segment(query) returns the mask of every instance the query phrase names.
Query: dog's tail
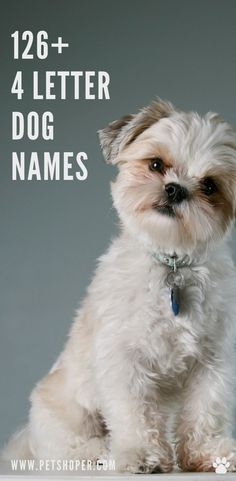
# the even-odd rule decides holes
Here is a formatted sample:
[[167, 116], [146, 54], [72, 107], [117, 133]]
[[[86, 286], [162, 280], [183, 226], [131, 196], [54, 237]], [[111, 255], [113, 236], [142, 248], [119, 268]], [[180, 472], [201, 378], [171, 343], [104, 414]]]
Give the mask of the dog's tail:
[[8, 461], [14, 459], [32, 459], [33, 455], [30, 448], [29, 437], [29, 427], [30, 426], [26, 425], [15, 433], [8, 442], [3, 448], [0, 454], [1, 461]]

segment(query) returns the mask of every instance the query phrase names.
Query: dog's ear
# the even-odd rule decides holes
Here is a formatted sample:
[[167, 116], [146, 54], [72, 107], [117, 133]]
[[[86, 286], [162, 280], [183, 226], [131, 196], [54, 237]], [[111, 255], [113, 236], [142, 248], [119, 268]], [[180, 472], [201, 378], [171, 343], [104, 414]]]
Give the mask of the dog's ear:
[[123, 147], [131, 143], [141, 133], [153, 124], [162, 118], [167, 117], [174, 111], [174, 106], [170, 103], [159, 99], [154, 101], [148, 106], [139, 111], [136, 115], [127, 115], [118, 120], [111, 123], [105, 128], [98, 132], [101, 147], [106, 161], [115, 165], [117, 156], [121, 146]]
[[124, 115], [121, 119], [111, 122], [107, 127], [103, 129], [98, 131], [99, 138], [102, 151], [105, 159], [107, 163], [111, 163], [114, 164], [116, 157], [118, 153], [120, 144], [122, 140], [125, 136], [126, 127], [129, 122], [133, 119], [134, 115]]

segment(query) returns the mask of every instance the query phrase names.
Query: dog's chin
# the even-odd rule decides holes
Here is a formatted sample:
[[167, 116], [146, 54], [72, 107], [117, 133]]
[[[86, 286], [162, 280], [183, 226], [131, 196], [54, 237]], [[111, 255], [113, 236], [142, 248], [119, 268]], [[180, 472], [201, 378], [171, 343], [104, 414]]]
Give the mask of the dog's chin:
[[165, 216], [174, 218], [176, 215], [174, 210], [172, 206], [166, 205], [162, 205], [160, 206], [156, 206], [155, 209], [158, 213]]

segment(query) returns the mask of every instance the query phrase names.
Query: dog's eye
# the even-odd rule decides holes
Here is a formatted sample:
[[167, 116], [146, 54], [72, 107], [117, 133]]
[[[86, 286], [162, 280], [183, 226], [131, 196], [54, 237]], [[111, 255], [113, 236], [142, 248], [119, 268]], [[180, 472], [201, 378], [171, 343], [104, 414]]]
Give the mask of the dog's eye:
[[151, 160], [149, 164], [149, 169], [152, 171], [161, 172], [159, 173], [164, 173], [164, 164], [161, 158], [155, 158]]
[[201, 189], [204, 194], [208, 196], [210, 196], [216, 192], [217, 191], [217, 187], [215, 182], [214, 181], [211, 177], [207, 177], [201, 181]]

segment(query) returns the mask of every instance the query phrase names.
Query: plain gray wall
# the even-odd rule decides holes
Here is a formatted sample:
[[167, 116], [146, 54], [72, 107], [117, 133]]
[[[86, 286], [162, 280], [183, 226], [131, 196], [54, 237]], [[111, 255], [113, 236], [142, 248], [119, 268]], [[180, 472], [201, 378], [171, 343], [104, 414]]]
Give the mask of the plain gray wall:
[[[0, 166], [1, 270], [0, 296], [1, 300], [1, 325], [0, 368], [1, 372], [0, 443], [6, 440], [12, 431], [27, 419], [28, 397], [34, 384], [52, 365], [63, 345], [76, 308], [92, 275], [96, 259], [108, 246], [110, 237], [117, 231], [117, 219], [113, 211], [109, 191], [109, 183], [115, 172], [103, 162], [96, 133], [98, 129], [127, 112], [133, 112], [146, 104], [157, 95], [170, 100], [183, 109], [193, 109], [203, 113], [209, 110], [218, 111], [230, 121], [236, 124], [235, 101], [236, 69], [236, 49], [235, 30], [236, 0], [98, 0], [9, 0], [1, 3], [0, 43], [1, 47], [1, 162]], [[31, 70], [107, 70], [111, 77], [111, 101], [32, 101], [29, 89]], [[51, 182], [11, 182], [11, 154], [12, 150], [23, 151], [87, 151], [89, 174], [86, 182], [71, 181]], [[37, 31], [43, 29], [49, 31], [51, 42], [60, 35], [71, 44], [61, 56], [51, 50], [47, 61], [13, 61], [11, 33], [18, 29]], [[53, 110], [55, 117], [55, 139], [53, 143], [23, 140], [11, 142], [11, 110], [31, 111]], [[17, 101], [10, 91], [15, 72], [24, 69], [25, 96], [23, 101]]]

